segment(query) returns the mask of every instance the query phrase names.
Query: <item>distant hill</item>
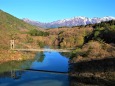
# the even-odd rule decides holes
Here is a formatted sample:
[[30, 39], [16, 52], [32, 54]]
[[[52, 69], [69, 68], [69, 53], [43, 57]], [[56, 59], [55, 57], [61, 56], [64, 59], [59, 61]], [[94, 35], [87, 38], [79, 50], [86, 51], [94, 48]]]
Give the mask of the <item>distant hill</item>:
[[39, 27], [36, 27], [27, 23], [26, 23], [23, 21], [5, 12], [1, 10], [0, 11], [0, 28], [3, 29], [1, 28], [10, 29], [34, 29]]
[[90, 24], [94, 24], [99, 23], [103, 21], [115, 20], [115, 17], [108, 16], [101, 18], [96, 17], [92, 18], [83, 17], [79, 16], [80, 17], [75, 17], [73, 18], [60, 20], [48, 23], [44, 23], [36, 21], [35, 21], [25, 18], [22, 20], [30, 24], [38, 26], [45, 28], [55, 28], [65, 26], [69, 27], [76, 26], [85, 25]]

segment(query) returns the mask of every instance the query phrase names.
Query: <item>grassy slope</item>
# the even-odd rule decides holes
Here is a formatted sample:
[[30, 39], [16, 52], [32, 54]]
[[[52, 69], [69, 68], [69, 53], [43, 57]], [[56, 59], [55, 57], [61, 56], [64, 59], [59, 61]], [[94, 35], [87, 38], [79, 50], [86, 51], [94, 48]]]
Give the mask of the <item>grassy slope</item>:
[[10, 41], [13, 37], [13, 39], [16, 38], [21, 40], [25, 40], [23, 39], [24, 38], [20, 39], [20, 35], [22, 35], [26, 34], [27, 31], [31, 29], [36, 29], [37, 27], [30, 25], [15, 17], [7, 13], [0, 10], [0, 63], [12, 60], [20, 60], [25, 57], [26, 57], [26, 56], [19, 52], [13, 52], [9, 50], [10, 48]]
[[8, 48], [9, 44], [9, 40], [11, 39], [13, 35], [20, 34], [22, 33], [20, 32], [24, 32], [30, 29], [36, 29], [36, 27], [28, 24], [17, 18], [11, 15], [0, 10], [0, 39], [3, 39], [1, 40], [0, 41], [0, 49], [4, 48], [2, 49], [6, 48], [4, 49]]

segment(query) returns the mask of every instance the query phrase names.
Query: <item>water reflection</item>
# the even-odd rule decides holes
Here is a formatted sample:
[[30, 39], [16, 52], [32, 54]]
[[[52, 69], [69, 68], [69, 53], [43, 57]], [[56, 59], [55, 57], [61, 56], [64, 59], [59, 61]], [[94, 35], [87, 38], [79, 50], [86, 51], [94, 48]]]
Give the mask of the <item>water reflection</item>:
[[40, 70], [55, 71], [64, 72], [68, 72], [68, 61], [69, 59], [61, 55], [60, 53], [56, 52], [46, 52], [42, 53], [38, 53], [36, 56], [36, 59], [32, 64], [30, 68], [31, 69]]
[[[53, 73], [49, 72], [31, 71], [23, 70], [24, 69], [29, 69], [42, 70], [51, 71], [64, 72], [68, 72], [68, 61], [69, 59], [57, 52], [38, 52], [35, 57], [34, 59], [20, 62], [15, 61], [4, 63], [0, 65], [0, 86], [69, 86], [69, 82], [68, 75], [66, 74]], [[19, 69], [16, 71], [14, 70]], [[9, 71], [11, 72], [6, 72]]]
[[[7, 72], [1, 75], [3, 76], [0, 76], [0, 86], [69, 86], [69, 82], [68, 75], [62, 74], [47, 73], [43, 72], [33, 71], [12, 71], [14, 72], [10, 71], [12, 72]], [[5, 78], [2, 78], [3, 77]]]
[[13, 70], [9, 72], [0, 73], [0, 78], [9, 78], [16, 79], [20, 79], [23, 72], [23, 71], [20, 70], [18, 71]]
[[45, 57], [44, 52], [38, 52], [35, 57], [35, 60], [38, 62], [43, 62], [43, 61]]

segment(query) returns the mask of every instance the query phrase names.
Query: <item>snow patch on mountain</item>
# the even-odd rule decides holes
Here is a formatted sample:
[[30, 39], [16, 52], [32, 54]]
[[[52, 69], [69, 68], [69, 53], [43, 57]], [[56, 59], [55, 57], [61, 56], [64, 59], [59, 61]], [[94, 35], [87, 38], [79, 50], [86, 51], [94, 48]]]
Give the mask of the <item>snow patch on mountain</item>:
[[69, 27], [83, 25], [92, 24], [99, 23], [103, 21], [106, 21], [115, 20], [115, 17], [109, 16], [104, 17], [100, 18], [96, 17], [92, 18], [82, 17], [84, 16], [77, 16], [79, 17], [75, 17], [68, 19], [59, 20], [52, 22], [48, 23], [44, 23], [36, 21], [35, 21], [25, 18], [22, 20], [30, 24], [41, 27], [46, 28], [53, 28], [65, 26]]

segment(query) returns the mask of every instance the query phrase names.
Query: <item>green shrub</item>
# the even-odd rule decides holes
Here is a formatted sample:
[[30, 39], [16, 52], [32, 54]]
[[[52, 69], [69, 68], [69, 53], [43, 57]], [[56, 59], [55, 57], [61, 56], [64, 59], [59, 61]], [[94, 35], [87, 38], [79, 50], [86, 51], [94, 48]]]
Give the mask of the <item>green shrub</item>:
[[37, 41], [37, 45], [41, 48], [43, 48], [45, 45], [45, 43], [41, 41]]
[[50, 34], [47, 32], [40, 31], [36, 29], [33, 29], [29, 31], [29, 34], [32, 36], [48, 36]]
[[26, 38], [26, 42], [29, 43], [33, 43], [34, 39], [33, 41], [33, 38], [27, 35]]

